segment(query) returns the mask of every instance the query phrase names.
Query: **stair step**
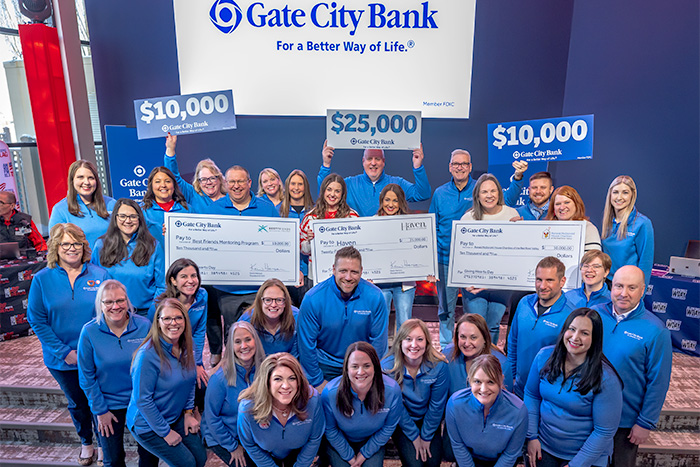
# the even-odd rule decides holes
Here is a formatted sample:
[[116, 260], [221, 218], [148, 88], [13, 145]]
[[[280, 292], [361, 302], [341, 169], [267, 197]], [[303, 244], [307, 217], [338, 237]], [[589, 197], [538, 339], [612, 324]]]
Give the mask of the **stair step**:
[[4, 385], [0, 387], [0, 407], [16, 407], [33, 406], [43, 408], [63, 408], [67, 407], [67, 399], [59, 387], [35, 386], [14, 386]]
[[682, 431], [652, 431], [648, 443], [640, 445], [638, 453], [636, 466], [641, 467], [697, 467], [700, 463], [700, 432]]
[[[73, 466], [77, 465], [77, 460], [80, 450], [80, 444], [54, 444], [50, 445], [42, 444], [3, 443], [0, 443], [0, 466], [5, 467], [48, 466]], [[138, 455], [135, 447], [125, 446], [127, 467], [136, 467], [138, 464]]]

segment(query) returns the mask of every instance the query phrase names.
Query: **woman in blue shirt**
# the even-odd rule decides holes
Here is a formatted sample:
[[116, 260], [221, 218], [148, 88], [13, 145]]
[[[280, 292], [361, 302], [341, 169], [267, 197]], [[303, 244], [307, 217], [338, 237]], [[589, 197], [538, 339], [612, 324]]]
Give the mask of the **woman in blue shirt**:
[[199, 422], [193, 413], [194, 405], [194, 392], [196, 373], [189, 318], [184, 306], [177, 299], [167, 298], [159, 303], [154, 321], [146, 338], [136, 352], [131, 368], [132, 392], [127, 411], [127, 425], [134, 438], [147, 450], [171, 466], [184, 467], [203, 467], [206, 462], [206, 452], [199, 435]]
[[[144, 317], [135, 314], [124, 285], [116, 280], [111, 279], [102, 283], [97, 292], [95, 303], [96, 317], [85, 325], [81, 332], [78, 344], [78, 360], [79, 382], [88, 399], [92, 412], [97, 418], [98, 437], [104, 454], [104, 465], [108, 467], [125, 467], [125, 455], [123, 441], [126, 411], [131, 394], [131, 381], [129, 374], [133, 354], [148, 333], [151, 323]], [[158, 460], [139, 445], [140, 466], [151, 465], [157, 466]]]
[[[304, 217], [314, 206], [314, 202], [311, 194], [308, 180], [304, 172], [299, 169], [294, 169], [289, 175], [285, 181], [284, 188], [284, 195], [279, 206], [279, 212], [281, 217], [292, 218], [297, 218], [301, 221]], [[311, 280], [308, 277], [309, 256], [300, 253], [300, 282], [301, 286], [289, 286], [288, 289], [294, 306], [299, 307], [305, 294], [312, 286]]]
[[208, 295], [206, 290], [200, 287], [201, 281], [200, 271], [196, 263], [190, 259], [180, 258], [172, 263], [167, 272], [165, 278], [166, 289], [157, 299], [149, 311], [149, 317], [152, 321], [155, 314], [155, 308], [159, 302], [167, 298], [172, 298], [178, 300], [186, 311], [189, 319], [196, 367], [197, 381], [195, 395], [195, 405], [201, 415], [204, 407], [204, 393], [210, 376], [204, 368], [203, 359], [203, 352], [206, 332]]
[[609, 255], [599, 250], [588, 250], [582, 257], [580, 263], [580, 272], [582, 280], [582, 284], [580, 288], [570, 290], [565, 294], [567, 301], [573, 308], [586, 307], [593, 307], [597, 305], [605, 305], [611, 302], [611, 295], [606, 283], [606, 278], [610, 270], [612, 263]]
[[265, 281], [258, 290], [252, 307], [245, 311], [239, 320], [251, 323], [260, 339], [267, 355], [279, 352], [288, 352], [298, 359], [297, 336], [296, 324], [298, 309], [292, 306], [288, 290], [279, 279], [272, 278]]
[[149, 175], [147, 189], [142, 201], [143, 207], [143, 213], [145, 217], [148, 229], [153, 236], [159, 243], [161, 248], [164, 248], [164, 216], [166, 212], [177, 212], [181, 213], [189, 211], [189, 207], [178, 185], [174, 175], [168, 168], [161, 166], [153, 169]]
[[109, 215], [113, 208], [115, 200], [103, 195], [100, 181], [97, 169], [90, 161], [80, 160], [71, 164], [68, 176], [68, 192], [66, 197], [53, 206], [49, 223], [49, 230], [59, 223], [71, 223], [81, 228], [86, 237], [90, 247], [93, 247], [98, 237], [106, 232], [109, 221]]
[[47, 267], [36, 274], [29, 291], [27, 314], [28, 321], [41, 343], [44, 362], [68, 399], [68, 409], [81, 442], [81, 450], [78, 461], [79, 465], [91, 465], [97, 458], [97, 453], [92, 444], [94, 422], [86, 396], [80, 386], [77, 364], [78, 339], [83, 326], [95, 316], [95, 297], [99, 285], [109, 278], [107, 270], [89, 263], [91, 251], [85, 236], [80, 228], [70, 223], [63, 223], [53, 226], [48, 243]]
[[240, 401], [237, 421], [239, 440], [257, 467], [310, 467], [314, 462], [325, 428], [325, 420], [320, 397], [314, 388], [310, 386], [298, 361], [288, 353], [277, 353], [267, 357], [260, 366], [253, 384], [242, 392], [239, 397]]
[[154, 298], [164, 291], [164, 252], [155, 239], [149, 232], [141, 209], [135, 201], [125, 198], [121, 198], [116, 202], [106, 233], [97, 240], [92, 255], [92, 263], [102, 266], [110, 272], [110, 276], [124, 284], [129, 291], [136, 313], [143, 316], [147, 316], [148, 310], [151, 306]]
[[280, 175], [275, 169], [269, 167], [261, 170], [258, 179], [258, 186], [257, 197], [265, 199], [270, 202], [279, 210], [281, 203], [284, 198], [284, 190]]
[[613, 449], [613, 439], [620, 422], [622, 407], [622, 385], [618, 374], [603, 353], [603, 326], [600, 314], [589, 308], [578, 308], [569, 315], [558, 338], [556, 345], [543, 348], [536, 357], [529, 374], [525, 390], [525, 401], [529, 414], [527, 438], [527, 448], [530, 465], [534, 467], [567, 466], [572, 467], [607, 466]]
[[404, 405], [404, 411], [393, 438], [403, 466], [439, 466], [442, 458], [442, 440], [440, 429], [449, 389], [449, 373], [446, 358], [432, 346], [429, 330], [423, 321], [416, 319], [409, 319], [404, 323], [396, 334], [391, 352], [382, 362], [383, 370], [398, 382], [402, 389]]
[[326, 452], [331, 466], [352, 466], [379, 467], [383, 466], [385, 446], [395, 429], [401, 417], [403, 403], [401, 389], [395, 381], [382, 373], [379, 358], [373, 346], [366, 342], [361, 341], [350, 345], [345, 354], [342, 375], [330, 381], [321, 392], [326, 421], [326, 437], [328, 441]]
[[229, 336], [220, 367], [210, 379], [205, 398], [205, 405], [202, 420], [202, 433], [208, 447], [227, 465], [241, 466], [249, 464], [253, 462], [239, 442], [237, 430], [238, 400], [239, 393], [250, 385], [265, 356], [260, 340], [250, 323], [240, 321], [233, 324]]
[[611, 280], [618, 269], [625, 265], [632, 265], [637, 266], [644, 272], [646, 284], [649, 285], [654, 255], [654, 236], [652, 223], [649, 218], [638, 212], [635, 206], [637, 198], [637, 189], [633, 180], [630, 176], [621, 175], [614, 179], [608, 189], [603, 217], [602, 232], [602, 242], [603, 250], [611, 257], [612, 265], [607, 279]]
[[504, 377], [499, 359], [487, 354], [475, 358], [469, 370], [469, 387], [461, 390], [452, 395], [447, 404], [445, 419], [448, 432], [456, 461], [459, 466], [496, 467], [513, 467], [521, 453], [527, 430], [528, 412], [523, 402], [516, 396], [502, 388]]

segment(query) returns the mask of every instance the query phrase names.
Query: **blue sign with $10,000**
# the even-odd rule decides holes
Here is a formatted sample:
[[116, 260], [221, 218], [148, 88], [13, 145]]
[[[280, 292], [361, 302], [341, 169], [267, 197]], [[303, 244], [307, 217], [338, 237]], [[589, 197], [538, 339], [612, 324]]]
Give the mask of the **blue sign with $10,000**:
[[165, 136], [169, 133], [176, 135], [232, 129], [236, 129], [236, 122], [233, 103], [233, 96], [231, 90], [191, 94], [135, 100], [134, 105], [138, 138], [143, 139], [161, 137]]
[[586, 159], [592, 159], [593, 143], [593, 115], [577, 116], [493, 124], [488, 124], [489, 154], [489, 165], [509, 165], [516, 160], [531, 162], [541, 162]]

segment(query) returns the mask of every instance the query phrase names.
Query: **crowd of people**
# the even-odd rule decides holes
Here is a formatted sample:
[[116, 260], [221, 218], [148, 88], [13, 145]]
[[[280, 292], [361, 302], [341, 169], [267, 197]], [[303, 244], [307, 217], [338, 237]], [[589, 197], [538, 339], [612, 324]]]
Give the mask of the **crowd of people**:
[[[46, 269], [36, 274], [29, 293], [28, 319], [42, 346], [45, 364], [65, 394], [81, 445], [79, 465], [125, 466], [124, 433], [127, 428], [138, 443], [139, 465], [204, 466], [208, 449], [231, 466], [381, 466], [390, 437], [404, 466], [439, 466], [443, 459], [461, 466], [512, 466], [522, 457], [529, 466], [633, 466], [637, 449], [655, 427], [670, 382], [671, 342], [665, 326], [644, 307], [643, 297], [653, 258], [653, 230], [650, 220], [636, 210], [636, 187], [631, 177], [618, 176], [609, 187], [601, 231], [589, 221], [580, 194], [571, 186], [556, 187], [547, 171], [529, 176], [529, 201], [516, 208], [528, 163], [518, 161], [506, 190], [491, 173], [472, 180], [471, 155], [461, 148], [452, 152], [448, 168], [451, 179], [431, 193], [422, 147], [412, 151], [414, 182], [385, 174], [382, 150], [365, 150], [362, 174], [345, 178], [330, 171], [335, 149], [324, 144], [318, 177], [319, 197], [314, 203], [306, 173], [296, 168], [284, 181], [276, 170], [267, 167], [259, 173], [257, 194], [253, 193], [250, 172], [237, 164], [223, 173], [210, 158], [198, 163], [191, 185], [181, 177], [175, 152], [177, 137], [167, 136], [164, 165], [152, 170], [142, 203], [103, 196], [97, 171], [91, 163], [79, 160], [70, 166], [67, 197], [54, 206], [51, 216]], [[501, 322], [512, 294], [503, 291], [446, 287], [453, 220], [586, 220], [585, 253], [580, 261], [581, 287], [565, 292], [565, 265], [555, 257], [542, 257], [535, 270], [535, 292], [514, 302], [505, 349], [497, 347]], [[437, 281], [439, 341], [434, 343], [426, 323], [412, 316], [415, 283], [374, 284], [362, 278], [362, 254], [352, 246], [337, 250], [330, 278], [311, 278], [312, 220], [411, 214], [407, 202], [428, 200], [432, 196], [429, 212], [436, 214], [438, 269]], [[203, 285], [198, 265], [188, 258], [164, 264], [164, 215], [167, 211], [300, 219], [300, 268], [298, 285], [287, 286], [273, 276], [258, 286]], [[396, 331], [390, 348], [389, 314], [392, 303], [396, 311]], [[455, 307], [461, 292], [464, 313], [455, 324]], [[209, 366], [204, 362], [205, 335], [211, 352]]]

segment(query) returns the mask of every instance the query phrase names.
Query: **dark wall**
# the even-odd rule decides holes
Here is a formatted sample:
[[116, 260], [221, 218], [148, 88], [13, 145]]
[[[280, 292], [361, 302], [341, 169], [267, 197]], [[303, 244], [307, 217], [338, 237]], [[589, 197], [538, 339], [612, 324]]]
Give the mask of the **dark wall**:
[[[593, 221], [599, 224], [605, 192], [610, 181], [621, 172], [631, 174], [639, 184], [639, 208], [653, 219], [657, 232], [657, 261], [666, 262], [670, 254], [677, 254], [688, 238], [700, 238], [699, 154], [698, 5], [696, 0], [674, 1], [674, 9], [664, 8], [653, 1], [624, 2], [625, 8], [590, 0], [535, 0], [527, 2], [492, 0], [477, 3], [472, 88], [471, 117], [467, 120], [423, 120], [423, 140], [429, 177], [434, 188], [448, 180], [447, 165], [450, 151], [458, 146], [471, 151], [476, 172], [487, 170], [487, 123], [595, 113], [594, 160], [550, 164], [558, 184], [571, 184], [581, 191]], [[86, 0], [101, 123], [134, 125], [133, 99], [179, 94], [172, 1]], [[314, 182], [325, 132], [324, 117], [241, 117], [236, 130], [181, 137], [177, 145], [182, 173], [191, 172], [200, 157], [213, 157], [223, 169], [235, 163], [246, 166], [254, 175], [264, 166], [275, 166], [284, 178], [293, 168], [303, 168]], [[337, 150], [333, 170], [346, 175], [361, 172], [359, 151]], [[387, 172], [411, 179], [410, 151], [387, 154]], [[686, 187], [681, 204], [678, 191], [665, 188]], [[279, 86], [286, 86], [281, 73]], [[427, 202], [414, 207], [427, 209]]]

